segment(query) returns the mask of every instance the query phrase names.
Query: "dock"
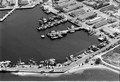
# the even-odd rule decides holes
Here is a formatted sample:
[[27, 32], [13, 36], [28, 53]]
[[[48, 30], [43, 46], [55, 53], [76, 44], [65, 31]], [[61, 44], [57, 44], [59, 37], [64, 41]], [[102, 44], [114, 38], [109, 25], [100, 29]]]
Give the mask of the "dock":
[[14, 8], [6, 14], [5, 13], [5, 17], [4, 15], [0, 20], [0, 22], [3, 22], [8, 16], [14, 12], [16, 8]]
[[4, 8], [0, 8], [0, 10], [12, 10], [10, 11], [1, 18], [0, 17], [0, 22], [2, 22], [11, 14], [17, 9], [24, 9], [33, 8], [37, 5], [43, 2], [43, 0], [37, 0], [37, 1], [33, 3], [33, 5], [30, 4], [25, 6], [20, 7], [18, 4], [18, 0], [16, 0], [15, 6], [13, 7], [7, 6], [9, 7]]
[[11, 14], [19, 7], [18, 2], [18, 0], [16, 0], [15, 5], [11, 11], [9, 11], [6, 15], [5, 13], [5, 17], [4, 15], [0, 20], [0, 22], [2, 22]]

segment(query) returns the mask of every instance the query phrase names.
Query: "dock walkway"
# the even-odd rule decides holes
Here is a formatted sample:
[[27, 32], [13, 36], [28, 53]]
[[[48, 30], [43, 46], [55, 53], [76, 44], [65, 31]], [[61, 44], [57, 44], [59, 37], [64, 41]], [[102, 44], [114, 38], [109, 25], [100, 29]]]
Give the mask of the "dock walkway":
[[16, 8], [14, 8], [6, 14], [5, 13], [5, 17], [4, 15], [0, 20], [0, 22], [3, 22], [8, 16], [14, 12]]
[[5, 17], [4, 15], [1, 19], [0, 17], [0, 22], [2, 22], [11, 14], [17, 9], [21, 9], [32, 8], [39, 4], [43, 2], [43, 0], [38, 0], [35, 2], [31, 4], [24, 6], [20, 7], [18, 4], [18, 0], [16, 0], [15, 6], [13, 7], [7, 6], [9, 7], [4, 8], [0, 8], [0, 10], [12, 10], [10, 11], [6, 14], [5, 13]]

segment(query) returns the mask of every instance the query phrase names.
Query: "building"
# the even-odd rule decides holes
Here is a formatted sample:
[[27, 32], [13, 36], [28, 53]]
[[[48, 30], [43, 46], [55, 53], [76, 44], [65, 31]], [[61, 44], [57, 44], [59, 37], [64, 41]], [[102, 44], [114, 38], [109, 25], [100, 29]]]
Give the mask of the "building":
[[91, 1], [92, 2], [85, 1], [83, 1], [83, 5], [84, 4], [88, 6], [92, 6], [91, 7], [97, 2], [93, 2]]
[[63, 1], [62, 3], [58, 3], [57, 5], [63, 8], [68, 6], [76, 4], [76, 1], [72, 0], [68, 0], [70, 1]]
[[100, 16], [97, 17], [95, 17], [95, 18], [90, 20], [86, 22], [86, 24], [91, 25], [95, 23], [103, 20], [104, 19], [106, 19]]
[[2, 0], [1, 3], [2, 7], [5, 7], [9, 5], [8, 1], [6, 0]]
[[108, 28], [103, 27], [105, 28], [102, 29], [105, 34], [112, 38], [116, 37], [114, 35], [114, 33], [115, 33], [112, 29]]
[[93, 18], [97, 16], [97, 13], [92, 11], [88, 12], [84, 13], [86, 14], [80, 15], [79, 14], [78, 19], [81, 21], [91, 18]]
[[20, 6], [29, 4], [29, 0], [18, 0], [18, 3]]
[[115, 8], [114, 5], [109, 5], [107, 6], [106, 6], [100, 9], [101, 12], [112, 10]]
[[51, 0], [54, 2], [58, 4], [63, 3], [69, 2], [71, 0]]
[[109, 5], [111, 4], [106, 2], [102, 3], [104, 2], [98, 2], [100, 3], [96, 3], [91, 6], [95, 9], [99, 9]]
[[64, 12], [69, 12], [73, 10], [79, 9], [83, 7], [83, 5], [81, 5], [78, 3], [76, 3], [76, 4], [68, 6], [64, 8], [63, 9]]
[[120, 4], [120, 0], [112, 0], [114, 1], [119, 4]]
[[10, 5], [15, 5], [16, 1], [17, 0], [9, 0]]
[[107, 20], [109, 24], [114, 23], [118, 20], [117, 19], [113, 17], [109, 17]]
[[107, 24], [107, 19], [105, 19], [101, 21], [94, 24], [93, 28], [98, 28]]
[[102, 42], [106, 40], [106, 37], [105, 36], [101, 36], [97, 38], [99, 39], [98, 40]]
[[73, 17], [74, 17], [85, 14], [86, 12], [82, 7], [81, 9], [77, 9], [73, 11], [70, 13], [68, 14]]

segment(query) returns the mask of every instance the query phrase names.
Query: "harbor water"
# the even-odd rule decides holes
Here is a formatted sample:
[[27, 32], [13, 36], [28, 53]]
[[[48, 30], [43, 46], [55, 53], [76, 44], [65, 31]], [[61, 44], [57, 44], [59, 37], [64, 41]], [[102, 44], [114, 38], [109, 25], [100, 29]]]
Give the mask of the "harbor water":
[[[49, 31], [54, 30], [64, 30], [68, 28], [66, 27], [72, 25], [72, 24], [68, 22], [69, 23], [62, 24], [58, 26], [56, 26], [50, 29], [45, 30], [40, 32], [35, 29], [38, 27], [38, 20], [43, 17], [47, 18], [53, 15], [52, 14], [48, 15], [47, 15], [41, 10], [39, 6], [38, 6], [33, 9], [19, 10], [17, 10], [3, 22], [0, 23], [0, 61], [5, 60], [9, 60], [15, 63], [20, 59], [25, 62], [28, 62], [31, 58], [38, 62], [39, 64], [39, 61], [51, 58], [55, 58], [57, 62], [64, 62], [66, 57], [76, 53], [88, 47], [92, 44], [96, 44], [95, 45], [99, 44], [99, 41], [98, 41], [96, 36], [88, 36], [87, 33], [83, 32], [84, 31], [79, 31], [75, 33], [71, 34], [69, 34], [61, 39], [54, 40], [50, 40], [47, 36], [43, 39], [42, 40], [41, 35], [46, 35]], [[85, 71], [81, 74], [76, 74], [76, 76], [72, 75], [67, 75], [54, 78], [42, 77], [22, 77], [9, 74], [0, 74], [0, 80], [86, 80], [88, 79], [89, 81], [92, 75], [92, 79], [96, 79], [96, 77], [98, 81], [100, 76], [102, 79], [100, 80], [105, 80], [110, 79], [114, 80], [114, 78], [118, 78], [118, 75], [109, 71], [99, 70], [88, 70], [86, 71]], [[0, 11], [0, 16], [6, 13], [6, 11]], [[109, 75], [105, 78], [103, 77], [107, 75]], [[110, 77], [114, 77], [113, 79]]]

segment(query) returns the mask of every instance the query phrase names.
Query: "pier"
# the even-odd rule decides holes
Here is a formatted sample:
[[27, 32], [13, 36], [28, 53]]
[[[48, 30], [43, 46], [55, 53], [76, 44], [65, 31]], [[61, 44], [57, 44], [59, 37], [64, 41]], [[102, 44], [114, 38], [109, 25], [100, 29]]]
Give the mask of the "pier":
[[25, 8], [29, 9], [27, 8], [32, 8], [41, 3], [43, 3], [43, 0], [36, 0], [38, 1], [31, 3], [34, 5], [29, 5], [29, 4], [25, 6], [20, 7], [18, 4], [18, 0], [16, 0], [15, 5], [13, 6], [9, 6], [4, 8], [0, 8], [0, 10], [12, 10], [10, 11], [1, 18], [0, 17], [0, 22], [2, 22], [11, 14], [17, 9], [27, 9]]
[[14, 5], [13, 9], [6, 14], [5, 13], [5, 17], [4, 15], [0, 20], [0, 22], [2, 22], [11, 14], [18, 8], [19, 8], [18, 1], [19, 0], [16, 0], [15, 7]]
[[4, 15], [6, 16], [2, 16], [4, 17], [0, 19], [0, 22], [3, 22], [8, 16], [14, 12], [16, 8], [14, 8], [6, 14]]

